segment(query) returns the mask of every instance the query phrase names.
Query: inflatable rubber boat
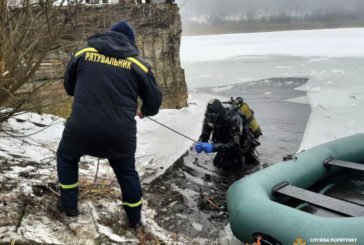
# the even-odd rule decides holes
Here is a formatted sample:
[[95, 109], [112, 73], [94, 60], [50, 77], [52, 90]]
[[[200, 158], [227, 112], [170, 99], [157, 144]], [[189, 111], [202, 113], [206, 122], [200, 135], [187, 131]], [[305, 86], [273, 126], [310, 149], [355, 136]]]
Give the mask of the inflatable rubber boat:
[[280, 244], [284, 245], [293, 244], [297, 245], [320, 243], [341, 244], [364, 244], [364, 134], [358, 134], [320, 145], [300, 153], [292, 157], [239, 180], [230, 187], [227, 193], [227, 202], [230, 225], [234, 235], [243, 242], [251, 243], [259, 240], [261, 244]]

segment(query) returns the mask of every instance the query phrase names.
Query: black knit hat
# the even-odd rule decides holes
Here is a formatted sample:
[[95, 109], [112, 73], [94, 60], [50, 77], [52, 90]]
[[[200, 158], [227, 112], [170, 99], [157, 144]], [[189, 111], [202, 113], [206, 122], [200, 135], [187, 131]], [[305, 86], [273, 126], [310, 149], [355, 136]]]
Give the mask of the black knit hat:
[[134, 30], [126, 20], [123, 20], [113, 25], [110, 29], [112, 31], [118, 32], [124, 34], [128, 39], [134, 43], [135, 43], [135, 34]]

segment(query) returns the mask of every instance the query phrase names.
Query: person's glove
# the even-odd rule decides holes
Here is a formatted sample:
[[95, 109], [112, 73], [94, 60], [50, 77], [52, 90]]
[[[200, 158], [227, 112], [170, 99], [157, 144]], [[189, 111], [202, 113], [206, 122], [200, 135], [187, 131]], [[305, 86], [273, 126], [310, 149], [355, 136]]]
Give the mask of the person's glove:
[[202, 150], [206, 153], [210, 153], [214, 151], [214, 145], [210, 143], [205, 142], [201, 143], [202, 145]]
[[197, 153], [201, 153], [203, 150], [202, 144], [203, 143], [199, 142], [195, 144], [195, 149]]
[[214, 148], [214, 145], [206, 142], [200, 142], [195, 144], [195, 149], [197, 153], [201, 153], [203, 150], [205, 153], [209, 153], [213, 152]]

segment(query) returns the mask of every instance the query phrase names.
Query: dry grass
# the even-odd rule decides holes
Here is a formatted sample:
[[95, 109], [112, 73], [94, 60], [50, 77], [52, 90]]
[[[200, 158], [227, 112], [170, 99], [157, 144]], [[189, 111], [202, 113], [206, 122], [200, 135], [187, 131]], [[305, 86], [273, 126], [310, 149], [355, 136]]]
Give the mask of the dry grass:
[[82, 178], [84, 179], [80, 179], [80, 193], [79, 195], [80, 199], [86, 199], [95, 201], [99, 200], [103, 198], [108, 199], [114, 199], [112, 200], [120, 199], [121, 194], [120, 193], [118, 185], [116, 179], [114, 180], [102, 179], [98, 180], [96, 184], [92, 184], [94, 180], [88, 179]]
[[42, 110], [43, 113], [52, 114], [60, 117], [67, 118], [70, 116], [72, 104], [72, 102], [70, 98], [69, 100], [63, 101], [57, 103], [53, 103], [48, 106], [47, 106], [44, 108]]

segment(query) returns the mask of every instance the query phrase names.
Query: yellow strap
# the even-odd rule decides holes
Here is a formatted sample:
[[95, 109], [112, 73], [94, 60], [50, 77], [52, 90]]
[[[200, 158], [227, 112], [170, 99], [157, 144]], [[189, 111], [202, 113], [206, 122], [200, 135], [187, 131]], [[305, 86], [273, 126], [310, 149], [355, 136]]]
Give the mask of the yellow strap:
[[123, 206], [127, 206], [133, 208], [137, 207], [141, 205], [142, 205], [143, 201], [143, 199], [140, 200], [140, 201], [136, 203], [132, 203], [124, 202], [122, 204]]
[[138, 66], [146, 73], [148, 73], [148, 68], [139, 61], [136, 59], [132, 57], [129, 57], [126, 59], [132, 62]]
[[72, 189], [78, 187], [79, 183], [77, 181], [77, 183], [69, 185], [65, 185], [61, 184], [60, 185], [62, 189]]
[[94, 52], [98, 53], [98, 52], [95, 48], [89, 47], [87, 48], [85, 48], [79, 51], [75, 54], [75, 57], [77, 57], [86, 52]]

